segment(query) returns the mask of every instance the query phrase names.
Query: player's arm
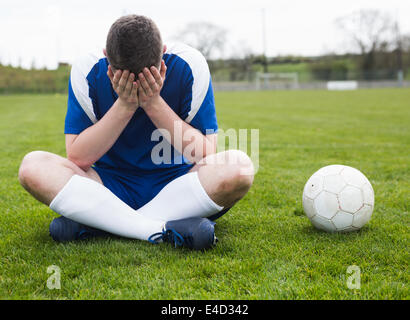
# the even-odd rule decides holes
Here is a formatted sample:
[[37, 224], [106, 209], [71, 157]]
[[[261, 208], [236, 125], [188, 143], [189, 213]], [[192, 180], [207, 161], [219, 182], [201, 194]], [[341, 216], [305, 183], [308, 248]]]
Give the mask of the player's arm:
[[73, 134], [66, 134], [66, 144], [67, 158], [76, 164], [82, 169], [86, 171], [111, 148], [122, 132], [132, 117], [138, 107], [138, 84], [134, 81], [135, 76], [127, 71], [123, 71], [117, 70], [114, 75], [110, 67], [107, 74], [108, 74], [114, 89], [117, 93], [119, 97], [110, 109], [100, 120], [77, 135]]
[[140, 85], [138, 90], [140, 105], [157, 128], [166, 129], [170, 136], [170, 143], [190, 161], [196, 163], [205, 157], [216, 152], [217, 138], [216, 134], [205, 135], [200, 131], [181, 119], [163, 99], [160, 95], [161, 88], [165, 79], [166, 69], [164, 61], [162, 61], [160, 72], [156, 67], [146, 68], [139, 74], [137, 82]]

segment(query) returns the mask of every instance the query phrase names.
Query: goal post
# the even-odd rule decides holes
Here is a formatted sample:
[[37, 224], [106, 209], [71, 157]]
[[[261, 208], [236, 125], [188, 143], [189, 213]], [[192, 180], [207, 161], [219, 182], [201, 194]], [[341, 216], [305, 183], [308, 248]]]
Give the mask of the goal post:
[[299, 89], [299, 80], [298, 73], [262, 73], [258, 72], [256, 75], [256, 90], [277, 89]]

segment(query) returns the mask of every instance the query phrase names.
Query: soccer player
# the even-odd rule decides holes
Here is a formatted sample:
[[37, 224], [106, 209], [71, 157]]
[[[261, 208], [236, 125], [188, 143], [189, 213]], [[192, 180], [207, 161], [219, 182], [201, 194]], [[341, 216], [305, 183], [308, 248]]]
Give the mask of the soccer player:
[[31, 195], [62, 216], [51, 221], [50, 234], [54, 240], [62, 242], [111, 234], [136, 239], [147, 240], [153, 243], [165, 242], [194, 249], [210, 249], [216, 242], [213, 220], [221, 216], [246, 194], [252, 184], [254, 175], [252, 162], [244, 152], [233, 149], [216, 154], [217, 124], [210, 72], [205, 59], [198, 51], [184, 44], [164, 46], [159, 30], [152, 20], [144, 16], [128, 15], [118, 19], [109, 30], [106, 46], [100, 56], [89, 54], [74, 63], [71, 70], [65, 128], [67, 158], [43, 151], [35, 151], [25, 155], [19, 170], [19, 181]]

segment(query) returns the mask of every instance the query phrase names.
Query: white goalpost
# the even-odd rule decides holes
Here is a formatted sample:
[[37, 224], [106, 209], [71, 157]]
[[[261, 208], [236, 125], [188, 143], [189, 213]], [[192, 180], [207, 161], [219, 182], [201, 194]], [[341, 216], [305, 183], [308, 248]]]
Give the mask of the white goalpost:
[[259, 73], [259, 71], [256, 75], [256, 90], [277, 89], [299, 89], [299, 82], [298, 73]]

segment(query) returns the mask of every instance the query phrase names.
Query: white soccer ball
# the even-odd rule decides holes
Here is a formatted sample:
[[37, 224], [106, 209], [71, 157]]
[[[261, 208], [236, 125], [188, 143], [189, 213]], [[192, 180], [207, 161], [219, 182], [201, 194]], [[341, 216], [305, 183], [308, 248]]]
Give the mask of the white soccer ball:
[[341, 231], [348, 232], [358, 230], [362, 227], [370, 220], [374, 206], [374, 192], [370, 182], [359, 170], [348, 166], [340, 165], [330, 165], [320, 169], [311, 176], [304, 187], [303, 196], [303, 207], [305, 213], [316, 228], [329, 232]]

